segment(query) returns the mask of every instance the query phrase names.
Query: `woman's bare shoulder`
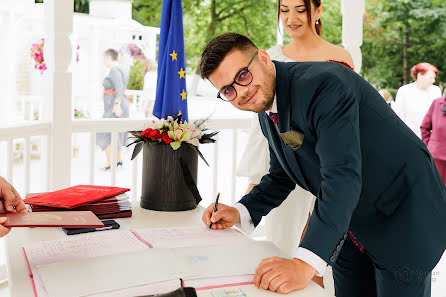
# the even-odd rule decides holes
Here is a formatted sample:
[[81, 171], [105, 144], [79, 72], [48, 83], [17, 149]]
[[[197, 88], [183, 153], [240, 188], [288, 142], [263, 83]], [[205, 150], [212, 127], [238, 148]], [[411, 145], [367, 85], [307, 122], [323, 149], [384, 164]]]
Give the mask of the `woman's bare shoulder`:
[[354, 69], [354, 65], [353, 60], [350, 54], [347, 50], [342, 47], [326, 42], [326, 44], [324, 48], [324, 51], [328, 59], [326, 60], [341, 62], [347, 63], [349, 65]]

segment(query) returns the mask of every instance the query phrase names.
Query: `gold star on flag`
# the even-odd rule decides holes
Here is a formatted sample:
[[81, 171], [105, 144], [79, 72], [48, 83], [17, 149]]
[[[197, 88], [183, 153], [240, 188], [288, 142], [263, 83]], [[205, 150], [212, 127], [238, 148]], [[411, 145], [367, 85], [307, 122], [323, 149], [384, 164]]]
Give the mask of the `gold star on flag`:
[[185, 72], [181, 67], [181, 70], [177, 73], [181, 76], [178, 78], [185, 78]]
[[169, 55], [172, 57], [172, 61], [177, 60], [177, 54], [174, 49], [173, 52]]
[[186, 100], [186, 91], [185, 93], [184, 88], [181, 94], [180, 92], [180, 94], [182, 98], [182, 100]]

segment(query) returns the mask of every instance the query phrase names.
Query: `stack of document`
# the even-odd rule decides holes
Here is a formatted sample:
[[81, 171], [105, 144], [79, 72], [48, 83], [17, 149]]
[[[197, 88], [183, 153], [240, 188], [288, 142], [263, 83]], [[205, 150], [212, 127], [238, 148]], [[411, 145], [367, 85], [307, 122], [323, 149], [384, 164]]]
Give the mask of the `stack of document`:
[[199, 290], [225, 286], [248, 284], [252, 283], [255, 270], [261, 259], [274, 256], [285, 256], [272, 243], [255, 241], [234, 229], [214, 230], [201, 226], [199, 227], [186, 227], [107, 231], [99, 234], [84, 234], [71, 238], [37, 243], [24, 247], [23, 251], [28, 264], [30, 277], [33, 282], [35, 295], [39, 297], [56, 296], [85, 296], [104, 297], [137, 296], [169, 292], [183, 286], [192, 286]]
[[33, 212], [40, 212], [69, 210], [80, 211], [91, 211], [100, 219], [131, 217], [132, 213], [129, 197], [126, 193], [130, 189], [124, 188], [100, 186], [81, 185], [61, 190], [37, 195], [28, 195], [24, 202], [30, 206]]

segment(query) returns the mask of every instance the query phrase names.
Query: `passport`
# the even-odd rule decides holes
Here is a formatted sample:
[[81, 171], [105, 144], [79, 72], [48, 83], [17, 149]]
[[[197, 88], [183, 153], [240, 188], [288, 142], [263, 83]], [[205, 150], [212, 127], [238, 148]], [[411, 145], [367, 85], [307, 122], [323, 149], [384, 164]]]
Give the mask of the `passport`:
[[95, 228], [104, 227], [104, 224], [90, 211], [62, 211], [58, 212], [53, 211], [49, 212], [37, 212], [15, 213], [8, 213], [0, 214], [0, 217], [7, 217], [7, 221], [2, 225], [6, 227], [54, 227], [77, 228]]
[[60, 190], [37, 195], [24, 199], [24, 203], [32, 205], [37, 205], [69, 209], [82, 205], [98, 201], [107, 198], [113, 197], [128, 191], [131, 189], [125, 188], [104, 186], [88, 185], [79, 185], [77, 186], [71, 187]]

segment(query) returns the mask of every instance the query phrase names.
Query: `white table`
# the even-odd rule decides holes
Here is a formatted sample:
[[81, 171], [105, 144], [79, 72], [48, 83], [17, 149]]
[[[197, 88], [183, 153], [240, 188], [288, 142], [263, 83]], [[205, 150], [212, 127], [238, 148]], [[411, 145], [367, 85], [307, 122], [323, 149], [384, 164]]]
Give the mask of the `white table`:
[[[32, 286], [29, 276], [22, 250], [22, 246], [35, 242], [64, 238], [66, 236], [60, 228], [13, 228], [10, 233], [6, 238], [5, 242], [8, 272], [9, 276], [9, 285], [11, 297], [34, 297]], [[201, 217], [204, 209], [200, 207], [190, 211], [176, 212], [161, 212], [146, 210], [139, 207], [139, 205], [133, 205], [133, 218], [115, 219], [121, 224], [122, 228], [130, 228], [128, 229], [155, 227], [193, 226], [202, 225]], [[331, 297], [324, 290], [311, 281], [308, 287], [303, 290], [294, 292], [286, 295], [292, 297]], [[252, 285], [236, 286], [242, 289], [249, 297], [284, 296], [276, 293], [259, 289]], [[212, 297], [211, 290], [198, 291], [198, 296], [203, 297]]]

